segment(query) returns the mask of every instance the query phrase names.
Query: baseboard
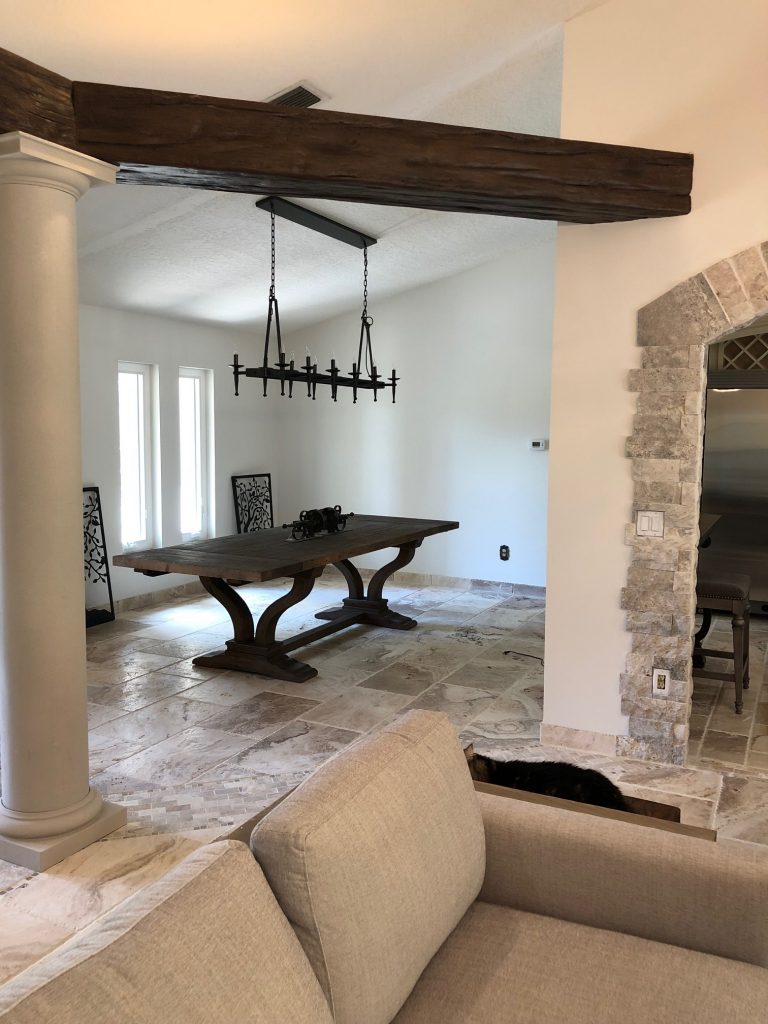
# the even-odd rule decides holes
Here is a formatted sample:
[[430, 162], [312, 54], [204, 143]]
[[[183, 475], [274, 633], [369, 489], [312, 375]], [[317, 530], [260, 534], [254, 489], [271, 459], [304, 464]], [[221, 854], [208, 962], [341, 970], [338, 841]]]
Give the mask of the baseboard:
[[[434, 574], [428, 574], [404, 571], [398, 571], [390, 578], [390, 582], [398, 586], [452, 588], [469, 592], [495, 590], [502, 596], [518, 596], [544, 600], [547, 592], [544, 587], [500, 581], [464, 578]], [[118, 599], [115, 602], [115, 612], [119, 614], [155, 606], [176, 599], [203, 596], [206, 592], [198, 580], [194, 579], [188, 583]], [[324, 568], [323, 577], [341, 577], [340, 572], [331, 564]], [[369, 580], [376, 570], [361, 567], [360, 574], [364, 580]]]
[[542, 745], [560, 747], [603, 754], [612, 756], [616, 755], [617, 736], [613, 735], [543, 723], [540, 728], [540, 741]]
[[156, 590], [119, 599], [115, 601], [115, 613], [122, 613], [154, 606], [175, 599], [205, 595], [205, 591], [198, 579], [192, 579], [189, 583], [183, 584], [160, 590]]

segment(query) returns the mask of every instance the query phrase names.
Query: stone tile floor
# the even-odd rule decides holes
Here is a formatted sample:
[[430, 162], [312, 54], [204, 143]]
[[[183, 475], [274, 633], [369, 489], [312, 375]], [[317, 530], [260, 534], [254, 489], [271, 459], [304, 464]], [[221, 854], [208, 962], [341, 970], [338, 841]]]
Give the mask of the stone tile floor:
[[[693, 704], [690, 724], [689, 763], [708, 767], [745, 768], [768, 775], [768, 686], [764, 685], [768, 640], [768, 618], [752, 617], [750, 636], [750, 687], [743, 692], [744, 708], [742, 715], [736, 715], [734, 709], [734, 684], [694, 678]], [[730, 620], [725, 616], [716, 616], [706, 642], [707, 647], [726, 650], [733, 650]], [[734, 662], [710, 658], [706, 667], [710, 670], [732, 671]]]
[[[736, 723], [729, 715], [726, 694], [707, 684], [695, 690], [693, 764], [680, 768], [542, 746], [538, 741], [543, 695], [544, 601], [530, 589], [476, 583], [469, 591], [437, 586], [415, 587], [396, 578], [387, 595], [399, 610], [420, 620], [412, 633], [356, 627], [297, 653], [319, 669], [318, 677], [303, 685], [195, 667], [193, 657], [220, 646], [230, 633], [227, 615], [212, 598], [187, 598], [121, 615], [115, 622], [88, 630], [89, 707], [92, 781], [104, 794], [128, 807], [127, 826], [41, 875], [0, 862], [0, 982], [9, 978], [133, 892], [161, 876], [190, 851], [247, 820], [340, 749], [413, 707], [447, 712], [463, 740], [502, 758], [559, 759], [598, 768], [615, 780], [626, 793], [679, 805], [684, 823], [718, 828], [720, 841], [768, 845], [768, 766], [760, 763], [768, 702], [761, 701], [768, 626], [757, 623], [753, 634], [754, 660], [746, 714]], [[338, 575], [321, 578], [309, 599], [280, 621], [285, 634], [313, 627], [315, 611], [337, 604], [345, 594]], [[242, 587], [239, 593], [257, 613], [285, 589], [279, 584]], [[719, 623], [714, 642], [725, 640]]]

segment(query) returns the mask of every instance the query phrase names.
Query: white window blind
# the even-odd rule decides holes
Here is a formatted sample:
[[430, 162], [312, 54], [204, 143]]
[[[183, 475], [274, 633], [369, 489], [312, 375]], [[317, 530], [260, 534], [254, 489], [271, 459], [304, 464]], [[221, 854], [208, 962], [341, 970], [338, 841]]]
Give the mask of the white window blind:
[[210, 422], [209, 407], [209, 389], [210, 371], [182, 366], [179, 370], [179, 437], [180, 475], [180, 530], [184, 540], [199, 538], [209, 535], [211, 518], [209, 512], [209, 482], [211, 478], [209, 433]]
[[154, 539], [152, 474], [152, 411], [151, 388], [152, 365], [119, 362], [118, 367], [118, 389], [121, 504], [121, 540], [124, 549], [151, 546]]

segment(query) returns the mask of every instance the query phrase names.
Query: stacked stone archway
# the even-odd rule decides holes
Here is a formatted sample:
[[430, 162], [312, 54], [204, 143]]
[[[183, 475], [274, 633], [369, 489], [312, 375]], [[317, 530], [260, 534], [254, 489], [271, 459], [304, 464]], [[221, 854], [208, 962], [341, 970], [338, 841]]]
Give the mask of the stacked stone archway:
[[[633, 490], [632, 522], [626, 527], [626, 543], [633, 548], [622, 601], [632, 645], [620, 686], [622, 710], [629, 718], [628, 736], [618, 737], [618, 754], [682, 765], [686, 756], [691, 688], [691, 649], [695, 609], [695, 591], [707, 349], [710, 344], [768, 314], [768, 242], [724, 260], [680, 284], [639, 311], [637, 341], [642, 350], [641, 368], [630, 371], [630, 389], [638, 395], [632, 435], [627, 439], [626, 454], [632, 460]], [[635, 521], [637, 510], [664, 511], [664, 537], [637, 537]], [[672, 675], [667, 698], [651, 697], [652, 668], [665, 667]]]

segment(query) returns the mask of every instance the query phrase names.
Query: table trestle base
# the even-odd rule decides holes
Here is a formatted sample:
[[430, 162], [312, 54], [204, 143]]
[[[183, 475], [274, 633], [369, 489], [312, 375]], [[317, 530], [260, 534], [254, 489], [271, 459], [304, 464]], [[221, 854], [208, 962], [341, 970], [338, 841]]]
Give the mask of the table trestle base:
[[245, 601], [224, 579], [200, 577], [202, 585], [227, 610], [233, 624], [234, 639], [226, 641], [226, 649], [199, 656], [193, 659], [194, 664], [203, 667], [244, 672], [301, 683], [317, 676], [317, 670], [307, 663], [288, 656], [288, 652], [303, 647], [356, 624], [365, 624], [393, 629], [406, 630], [414, 628], [418, 621], [391, 610], [382, 594], [383, 584], [397, 569], [411, 561], [421, 541], [400, 546], [398, 556], [374, 574], [365, 593], [363, 581], [357, 568], [348, 560], [333, 563], [348, 582], [349, 595], [341, 607], [318, 613], [315, 618], [328, 620], [326, 624], [300, 633], [280, 641], [276, 640], [276, 627], [280, 618], [287, 610], [308, 597], [322, 568], [315, 568], [296, 574], [290, 591], [265, 608], [254, 627], [253, 616]]
[[316, 618], [334, 621], [347, 620], [346, 625], [359, 623], [401, 630], [413, 629], [417, 624], [417, 620], [403, 615], [388, 608], [388, 600], [384, 599], [377, 601], [373, 599], [365, 598], [361, 599], [345, 598], [342, 603], [343, 607], [316, 613]]

